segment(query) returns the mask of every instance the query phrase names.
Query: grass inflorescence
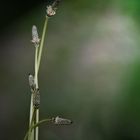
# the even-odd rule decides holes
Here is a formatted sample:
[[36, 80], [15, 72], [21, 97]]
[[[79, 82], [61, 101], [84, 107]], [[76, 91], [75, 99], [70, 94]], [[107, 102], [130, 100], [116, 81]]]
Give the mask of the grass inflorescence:
[[55, 125], [67, 125], [72, 123], [72, 121], [64, 118], [60, 118], [59, 116], [45, 119], [41, 120], [39, 119], [40, 101], [40, 94], [38, 78], [39, 71], [41, 60], [43, 49], [45, 39], [46, 35], [47, 27], [49, 18], [55, 15], [59, 4], [60, 0], [54, 0], [54, 1], [51, 5], [47, 6], [45, 20], [43, 29], [41, 39], [40, 39], [36, 25], [33, 25], [32, 28], [32, 38], [31, 42], [33, 43], [35, 49], [35, 53], [34, 70], [34, 76], [33, 74], [29, 74], [28, 78], [29, 82], [29, 84], [31, 92], [30, 110], [29, 124], [29, 128], [24, 138], [24, 140], [38, 140], [39, 136], [39, 126], [43, 123], [48, 123], [48, 122]]

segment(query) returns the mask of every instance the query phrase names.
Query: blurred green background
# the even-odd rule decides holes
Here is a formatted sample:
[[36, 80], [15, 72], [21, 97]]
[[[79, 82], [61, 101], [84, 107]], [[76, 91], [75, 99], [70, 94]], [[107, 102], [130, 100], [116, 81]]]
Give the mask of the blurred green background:
[[[72, 119], [75, 122], [70, 126], [62, 126], [42, 125], [40, 128], [40, 140], [140, 140], [140, 13], [140, 0], [68, 0], [62, 2], [55, 16], [49, 20], [47, 35], [39, 75], [39, 84], [41, 95], [41, 102], [40, 119], [48, 117], [60, 116]], [[36, 5], [30, 10], [24, 14], [20, 15], [11, 22], [6, 17], [7, 21], [3, 27], [0, 40], [1, 44], [0, 51], [0, 90], [0, 140], [22, 140], [28, 128], [30, 96], [30, 89], [28, 83], [28, 73], [34, 73], [34, 48], [31, 42], [31, 31], [32, 25], [36, 24], [41, 35], [45, 17], [46, 3], [44, 2]]]

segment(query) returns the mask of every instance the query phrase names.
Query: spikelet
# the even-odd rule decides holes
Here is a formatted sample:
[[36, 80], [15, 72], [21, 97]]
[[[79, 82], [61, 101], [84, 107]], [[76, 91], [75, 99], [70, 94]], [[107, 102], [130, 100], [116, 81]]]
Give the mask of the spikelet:
[[32, 92], [35, 90], [36, 86], [35, 84], [33, 75], [29, 74], [28, 78], [29, 82], [29, 85], [31, 89], [31, 93]]
[[52, 5], [47, 6], [47, 8], [46, 12], [48, 17], [51, 17], [55, 15], [56, 13], [56, 11], [61, 0], [55, 0], [52, 4]]
[[47, 9], [46, 12], [48, 17], [51, 17], [55, 15], [56, 13], [56, 12], [52, 7], [50, 4], [48, 7], [47, 5]]
[[37, 28], [34, 24], [32, 27], [32, 38], [31, 42], [35, 44], [35, 47], [38, 47], [39, 45], [40, 40], [38, 34]]
[[40, 105], [40, 94], [39, 89], [35, 89], [35, 91], [33, 93], [33, 105], [35, 109], [38, 109]]
[[72, 121], [68, 119], [62, 118], [61, 119], [58, 115], [57, 117], [53, 118], [53, 123], [56, 125], [68, 125], [72, 124]]

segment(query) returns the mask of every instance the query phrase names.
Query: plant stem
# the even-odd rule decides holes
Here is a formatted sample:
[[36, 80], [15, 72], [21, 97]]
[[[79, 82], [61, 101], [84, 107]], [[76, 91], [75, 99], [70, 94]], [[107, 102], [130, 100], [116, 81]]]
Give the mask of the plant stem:
[[33, 110], [33, 94], [31, 94], [31, 98], [30, 107], [30, 115], [29, 122], [29, 126], [30, 126], [32, 118]]
[[24, 140], [26, 140], [28, 136], [29, 136], [31, 131], [33, 131], [33, 129], [37, 127], [43, 123], [45, 122], [49, 122], [53, 120], [51, 119], [45, 119], [40, 121], [34, 125], [31, 126], [26, 134], [24, 138]]
[[50, 18], [46, 16], [45, 23], [44, 24], [42, 36], [40, 46], [38, 57], [38, 72], [39, 70], [40, 64], [42, 53], [43, 48], [44, 44], [45, 36], [47, 28], [48, 18]]
[[[38, 140], [39, 134], [39, 127], [36, 127], [35, 134], [35, 140]], [[36, 112], [36, 123], [40, 122], [39, 121], [39, 109], [37, 109]]]
[[[28, 135], [28, 140], [33, 139], [32, 137], [34, 133], [33, 134], [31, 128], [34, 124], [34, 119], [36, 110], [34, 108], [33, 114], [31, 120], [31, 122], [28, 133], [27, 137]], [[24, 140], [26, 138], [26, 134], [25, 136]]]
[[[33, 92], [31, 95], [30, 109], [30, 115], [29, 128], [30, 128], [33, 123], [34, 125], [34, 120], [32, 120], [33, 116], [34, 109], [33, 104]], [[34, 131], [32, 131], [31, 136], [30, 134], [31, 138], [29, 137], [28, 136], [28, 140], [34, 140]], [[32, 123], [32, 121], [33, 121], [33, 122]]]
[[[35, 78], [34, 76], [36, 88], [37, 90], [39, 88], [38, 83], [38, 47], [36, 47], [35, 50]], [[35, 113], [35, 120], [36, 118], [35, 122], [36, 124], [39, 120], [39, 109], [37, 109]], [[35, 140], [38, 140], [38, 134], [39, 130], [37, 126], [35, 132]]]
[[[39, 50], [36, 50], [35, 65], [35, 78], [36, 88], [38, 88], [38, 75], [40, 64], [42, 53], [43, 48], [44, 44], [45, 37], [47, 26], [48, 21], [48, 17], [46, 17], [44, 25], [43, 30], [41, 41], [39, 48]], [[36, 126], [35, 135], [35, 140], [38, 140], [39, 130], [38, 126], [37, 128]], [[36, 112], [36, 125], [39, 121], [39, 109], [37, 109]]]
[[37, 46], [35, 49], [35, 75], [34, 79], [36, 87], [37, 90], [38, 87], [38, 50], [39, 50]]
[[37, 127], [45, 122], [49, 122], [53, 120], [51, 119], [46, 119], [42, 120], [37, 123], [31, 127], [31, 130]]
[[[42, 36], [40, 46], [35, 46], [35, 71], [34, 82], [35, 80], [36, 89], [38, 89], [39, 88], [38, 83], [38, 75], [40, 64], [42, 53], [43, 48], [44, 44], [45, 37], [47, 26], [48, 21], [48, 17], [46, 16], [45, 22], [44, 24]], [[33, 120], [33, 123], [32, 120], [34, 110], [33, 101], [33, 94], [31, 94], [31, 98], [30, 109], [30, 119], [29, 128], [32, 127], [32, 124], [35, 125], [33, 124], [38, 124], [39, 120], [39, 109], [36, 109], [35, 114], [35, 120]], [[39, 129], [37, 126], [34, 132], [34, 130], [30, 132], [32, 133], [30, 135], [28, 139], [29, 140], [38, 140]]]

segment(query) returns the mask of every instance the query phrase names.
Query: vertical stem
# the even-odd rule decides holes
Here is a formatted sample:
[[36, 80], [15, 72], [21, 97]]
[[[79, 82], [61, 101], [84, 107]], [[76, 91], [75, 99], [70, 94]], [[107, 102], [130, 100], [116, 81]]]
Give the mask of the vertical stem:
[[35, 50], [35, 74], [34, 81], [35, 79], [36, 88], [38, 88], [38, 47], [36, 47]]
[[33, 112], [33, 94], [31, 94], [31, 98], [30, 107], [30, 113], [29, 124], [29, 128], [31, 123]]
[[[34, 108], [33, 112], [30, 125], [29, 128], [28, 134], [25, 136], [24, 140], [26, 140], [27, 135], [28, 136], [28, 140], [29, 140], [33, 139], [34, 140], [34, 134], [34, 130], [31, 129], [32, 126], [34, 126], [34, 122], [35, 112], [36, 110]], [[33, 133], [32, 134], [32, 132], [33, 132]]]
[[[44, 43], [45, 37], [47, 26], [48, 21], [48, 17], [46, 17], [44, 25], [43, 30], [41, 41], [39, 49], [39, 53], [37, 50], [36, 55], [36, 60], [35, 64], [36, 63], [35, 71], [36, 75], [35, 73], [36, 88], [38, 88], [38, 75], [40, 64], [42, 53]], [[37, 127], [36, 126], [35, 140], [38, 140], [39, 132], [39, 128]], [[36, 112], [36, 123], [40, 122], [39, 121], [39, 109], [37, 109]]]
[[[36, 88], [37, 90], [39, 86], [38, 85], [38, 75], [40, 64], [42, 53], [44, 43], [45, 37], [47, 26], [48, 21], [48, 17], [46, 17], [44, 25], [43, 30], [41, 41], [40, 46], [35, 46], [35, 74], [34, 78], [36, 86]], [[30, 136], [29, 140], [38, 140], [39, 133], [39, 129], [40, 128], [36, 127], [34, 132], [34, 130], [32, 130], [31, 134], [31, 138]], [[32, 127], [31, 124], [32, 126], [31, 122], [31, 119], [33, 115], [34, 110], [33, 103], [33, 95], [31, 95], [31, 99], [30, 112], [30, 127]], [[36, 109], [35, 114], [35, 121], [33, 121], [33, 125], [38, 123], [39, 121], [39, 109]]]
[[[48, 17], [46, 17], [44, 25], [43, 30], [41, 41], [39, 48], [39, 53], [37, 49], [36, 48], [36, 53], [35, 57], [36, 55], [35, 60], [35, 78], [36, 88], [38, 88], [38, 75], [40, 64], [42, 53], [43, 48], [44, 44], [45, 37], [47, 26], [48, 21]], [[39, 130], [38, 126], [37, 128], [36, 126], [35, 136], [35, 140], [38, 140]], [[40, 122], [39, 121], [39, 109], [37, 109], [36, 112], [36, 123]]]
[[[30, 116], [29, 120], [30, 118], [29, 123], [29, 129], [31, 126], [33, 122], [33, 126], [34, 124], [34, 120], [32, 123], [33, 111], [34, 113], [33, 100], [33, 94], [31, 94], [30, 108]], [[32, 136], [30, 137], [32, 138], [28, 137], [28, 140], [34, 140], [34, 130], [33, 130], [30, 136]]]
[[[39, 127], [36, 127], [35, 140], [38, 140], [39, 134]], [[36, 125], [39, 121], [39, 109], [37, 109], [36, 112]]]
[[48, 19], [49, 17], [46, 16], [45, 23], [44, 24], [42, 36], [40, 46], [38, 57], [38, 72], [39, 70], [40, 64], [42, 53], [44, 43], [46, 31], [47, 27]]
[[[36, 45], [35, 48], [35, 74], [34, 79], [36, 86], [37, 89], [38, 87], [38, 77], [37, 73], [38, 67], [37, 63], [38, 53], [38, 47], [40, 47]], [[33, 123], [34, 126], [35, 121], [34, 123], [34, 118], [32, 121], [32, 118], [35, 113], [35, 117], [36, 115], [36, 110], [34, 114], [33, 114], [34, 110], [33, 101], [33, 92], [31, 95], [30, 111], [30, 120], [29, 127], [31, 127]], [[28, 140], [34, 140], [35, 132], [33, 129], [30, 135], [29, 134]]]
[[[38, 89], [39, 88], [38, 83], [38, 45], [35, 50], [35, 76], [34, 80], [35, 78], [36, 89]], [[39, 109], [37, 109], [35, 113], [35, 117], [36, 115], [35, 120], [36, 118], [35, 123], [37, 123], [39, 122]], [[35, 140], [38, 140], [38, 136], [39, 130], [37, 126], [35, 129]]]

